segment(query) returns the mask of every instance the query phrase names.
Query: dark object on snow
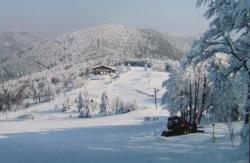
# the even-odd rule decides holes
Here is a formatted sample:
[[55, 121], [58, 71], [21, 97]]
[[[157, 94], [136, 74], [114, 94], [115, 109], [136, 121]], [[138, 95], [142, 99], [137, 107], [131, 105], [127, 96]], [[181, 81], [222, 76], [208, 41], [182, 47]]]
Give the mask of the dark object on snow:
[[170, 131], [163, 131], [161, 134], [161, 136], [168, 137], [173, 136], [184, 135], [182, 133], [171, 131], [173, 130], [168, 130]]
[[201, 130], [197, 131], [197, 126], [196, 124], [190, 125], [191, 124], [182, 117], [176, 116], [172, 116], [168, 118], [167, 129], [169, 130], [162, 132], [161, 136], [166, 136], [164, 137], [173, 136], [182, 135], [190, 133], [194, 133], [198, 131], [198, 132], [205, 132]]
[[197, 130], [196, 133], [204, 133], [206, 131], [202, 130]]
[[167, 129], [172, 131], [176, 133], [177, 134], [183, 134], [188, 131], [190, 130], [190, 125], [187, 121], [186, 122], [184, 118], [176, 116], [173, 116], [168, 118]]

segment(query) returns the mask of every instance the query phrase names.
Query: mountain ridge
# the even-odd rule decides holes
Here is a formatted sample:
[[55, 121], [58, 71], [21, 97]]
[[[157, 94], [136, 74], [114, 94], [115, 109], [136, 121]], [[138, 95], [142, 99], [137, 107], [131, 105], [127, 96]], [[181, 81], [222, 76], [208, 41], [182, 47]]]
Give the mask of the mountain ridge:
[[46, 69], [49, 69], [59, 65], [70, 64], [79, 64], [79, 63], [91, 65], [100, 64], [104, 64], [111, 65], [117, 62], [123, 61], [129, 58], [146, 59], [150, 58], [157, 59], [170, 59], [177, 60], [181, 58], [184, 52], [173, 44], [167, 37], [167, 36], [155, 30], [150, 29], [134, 28], [117, 24], [105, 24], [102, 25], [84, 29], [73, 32], [60, 35], [54, 39], [49, 39], [41, 41], [26, 49], [18, 51], [17, 53], [9, 58], [5, 61], [0, 63], [1, 72], [0, 73], [0, 79], [2, 80], [19, 77]]

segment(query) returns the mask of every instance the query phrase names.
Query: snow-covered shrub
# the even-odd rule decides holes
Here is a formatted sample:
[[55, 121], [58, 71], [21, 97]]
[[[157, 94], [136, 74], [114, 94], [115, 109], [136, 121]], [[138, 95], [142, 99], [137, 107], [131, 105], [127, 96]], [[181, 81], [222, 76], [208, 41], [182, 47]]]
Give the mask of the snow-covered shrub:
[[138, 109], [138, 104], [136, 100], [131, 101], [127, 102], [124, 104], [124, 109], [123, 107], [124, 112], [130, 112]]
[[62, 112], [65, 112], [71, 109], [71, 104], [69, 99], [67, 99], [65, 103], [63, 105]]
[[119, 113], [123, 112], [123, 108], [124, 104], [123, 100], [118, 96], [112, 100], [112, 109], [115, 113]]
[[115, 97], [112, 101], [112, 104], [111, 109], [112, 107], [112, 112], [116, 113], [117, 114], [121, 113], [125, 113], [133, 111], [138, 109], [138, 104], [136, 100], [129, 101], [125, 101], [120, 97], [119, 96]]

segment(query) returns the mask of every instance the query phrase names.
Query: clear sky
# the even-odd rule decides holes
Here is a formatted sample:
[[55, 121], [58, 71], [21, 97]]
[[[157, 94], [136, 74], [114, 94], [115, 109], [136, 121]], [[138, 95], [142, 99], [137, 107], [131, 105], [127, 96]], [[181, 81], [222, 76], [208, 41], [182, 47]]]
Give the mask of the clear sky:
[[205, 8], [197, 9], [196, 6], [196, 0], [0, 0], [0, 30], [2, 31], [8, 29], [34, 29], [53, 34], [58, 34], [77, 30], [92, 26], [109, 23], [114, 23], [126, 25], [134, 27], [139, 27], [152, 28], [162, 32], [172, 33], [182, 35], [200, 35], [207, 27], [208, 22], [203, 16]]

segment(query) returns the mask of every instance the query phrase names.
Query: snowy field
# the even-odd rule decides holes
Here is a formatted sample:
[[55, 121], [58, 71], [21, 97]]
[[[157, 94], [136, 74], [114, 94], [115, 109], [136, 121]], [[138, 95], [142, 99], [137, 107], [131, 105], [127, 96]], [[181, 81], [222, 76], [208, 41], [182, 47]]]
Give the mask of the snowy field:
[[[0, 151], [0, 163], [86, 163], [90, 162], [125, 163], [129, 162], [142, 163], [168, 162], [173, 163], [233, 163], [247, 163], [246, 154], [239, 149], [240, 138], [239, 131], [242, 126], [241, 123], [234, 123], [235, 130], [234, 147], [232, 148], [226, 126], [222, 124], [215, 124], [215, 143], [211, 142], [212, 132], [211, 125], [205, 126], [205, 133], [201, 133], [165, 138], [160, 136], [163, 129], [165, 129], [168, 113], [160, 108], [157, 111], [154, 106], [154, 101], [152, 97], [153, 92], [153, 88], [159, 88], [158, 98], [165, 91], [161, 89], [161, 83], [168, 78], [168, 74], [161, 72], [146, 71], [137, 68], [130, 71], [123, 75], [119, 78], [112, 81], [106, 80], [93, 81], [89, 80], [86, 87], [93, 96], [93, 97], [100, 98], [101, 93], [106, 90], [110, 95], [115, 96], [119, 95], [126, 100], [135, 100], [138, 102], [140, 109], [129, 113], [102, 117], [98, 116], [87, 119], [82, 119], [76, 118], [79, 113], [74, 111], [62, 113], [60, 107], [67, 97], [74, 100], [83, 88], [69, 92], [65, 95], [61, 94], [52, 102], [35, 105], [28, 109], [1, 115], [0, 124], [0, 148], [5, 150]], [[159, 117], [158, 120], [144, 121], [145, 116], [152, 117]], [[35, 115], [33, 121], [28, 115]]]

